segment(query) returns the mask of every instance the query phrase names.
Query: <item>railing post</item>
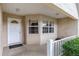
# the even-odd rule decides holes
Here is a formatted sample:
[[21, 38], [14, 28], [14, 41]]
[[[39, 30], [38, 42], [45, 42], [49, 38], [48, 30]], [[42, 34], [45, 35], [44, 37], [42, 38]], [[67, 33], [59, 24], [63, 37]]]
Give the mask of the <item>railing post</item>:
[[54, 56], [54, 47], [53, 40], [51, 38], [47, 43], [47, 56]]

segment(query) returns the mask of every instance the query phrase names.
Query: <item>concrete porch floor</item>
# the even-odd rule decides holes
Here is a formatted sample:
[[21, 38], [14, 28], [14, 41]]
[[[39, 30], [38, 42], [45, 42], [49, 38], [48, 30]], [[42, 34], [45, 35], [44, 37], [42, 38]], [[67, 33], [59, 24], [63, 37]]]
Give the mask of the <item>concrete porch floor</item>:
[[3, 48], [3, 56], [46, 56], [47, 54], [47, 50], [46, 45], [25, 45], [20, 47], [19, 47], [11, 49], [10, 49], [7, 47]]

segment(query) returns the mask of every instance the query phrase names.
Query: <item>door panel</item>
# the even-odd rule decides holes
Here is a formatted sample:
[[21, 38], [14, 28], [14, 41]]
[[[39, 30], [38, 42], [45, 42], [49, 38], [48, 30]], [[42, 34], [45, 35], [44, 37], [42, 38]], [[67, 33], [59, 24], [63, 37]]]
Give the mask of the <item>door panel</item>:
[[21, 20], [19, 19], [12, 18], [8, 18], [8, 45], [10, 45], [21, 44], [22, 43], [21, 30]]

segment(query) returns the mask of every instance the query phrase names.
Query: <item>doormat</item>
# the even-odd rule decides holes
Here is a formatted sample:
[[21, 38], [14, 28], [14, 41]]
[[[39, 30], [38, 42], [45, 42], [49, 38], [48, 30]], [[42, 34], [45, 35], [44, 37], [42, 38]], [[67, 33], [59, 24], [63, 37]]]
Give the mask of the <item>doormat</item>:
[[9, 49], [16, 48], [24, 45], [22, 44], [15, 44], [17, 45], [13, 45], [9, 46]]

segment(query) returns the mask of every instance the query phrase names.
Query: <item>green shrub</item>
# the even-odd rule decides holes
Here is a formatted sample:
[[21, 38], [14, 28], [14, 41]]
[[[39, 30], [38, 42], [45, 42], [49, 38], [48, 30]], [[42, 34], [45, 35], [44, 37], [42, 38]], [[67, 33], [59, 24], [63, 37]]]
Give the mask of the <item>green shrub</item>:
[[63, 46], [63, 55], [66, 56], [79, 56], [79, 37], [78, 37], [74, 39], [69, 41], [64, 44], [63, 44], [62, 48]]

